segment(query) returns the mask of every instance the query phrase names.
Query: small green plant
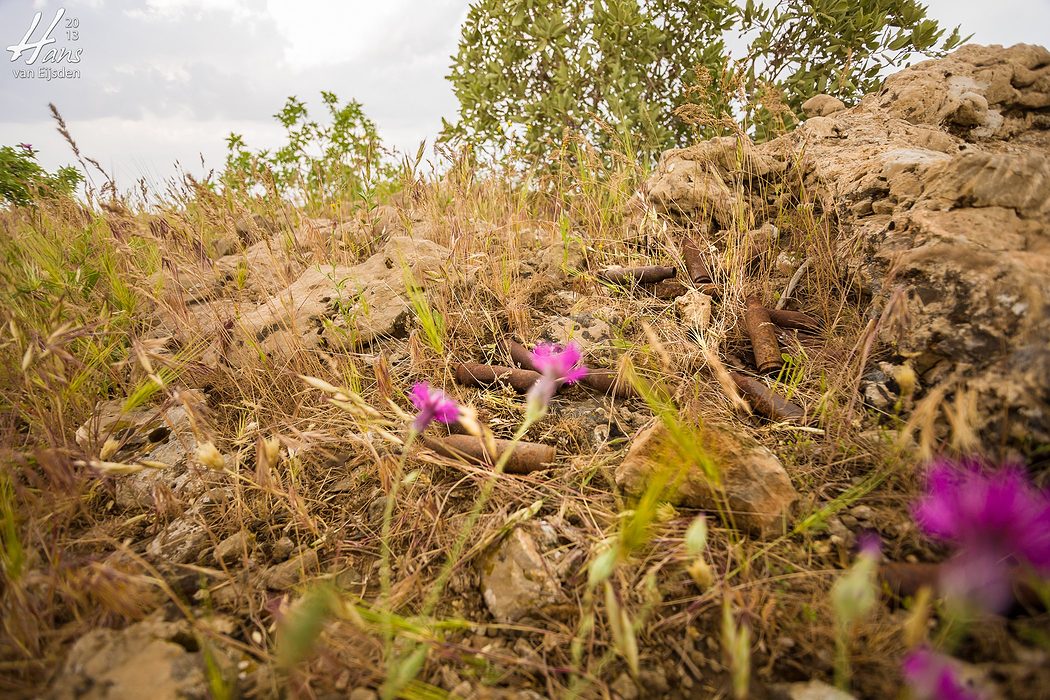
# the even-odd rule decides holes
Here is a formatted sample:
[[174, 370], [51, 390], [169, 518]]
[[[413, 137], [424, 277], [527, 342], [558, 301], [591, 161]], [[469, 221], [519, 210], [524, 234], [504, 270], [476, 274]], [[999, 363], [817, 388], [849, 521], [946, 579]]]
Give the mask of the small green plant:
[[407, 266], [404, 270], [404, 276], [406, 292], [415, 315], [421, 327], [428, 346], [438, 355], [444, 354], [446, 327], [444, 316], [429, 304], [425, 291], [416, 280]]
[[375, 125], [365, 114], [361, 103], [353, 100], [341, 105], [335, 93], [322, 91], [321, 96], [330, 121], [323, 124], [310, 118], [306, 103], [293, 96], [289, 97], [284, 106], [274, 117], [286, 131], [287, 143], [276, 150], [250, 150], [243, 137], [235, 132], [228, 136], [226, 169], [222, 177], [223, 185], [233, 193], [254, 194], [271, 191], [294, 202], [303, 204], [308, 212], [327, 213], [347, 202], [372, 207], [381, 187], [391, 188], [397, 172], [382, 144]]
[[25, 561], [25, 555], [19, 535], [17, 521], [18, 511], [11, 482], [5, 473], [0, 473], [0, 545], [0, 554], [2, 566], [0, 570], [5, 580], [12, 583], [17, 581], [21, 576]]
[[6, 146], [0, 147], [0, 199], [9, 204], [24, 206], [30, 205], [35, 199], [71, 195], [84, 178], [80, 172], [71, 166], [63, 166], [53, 173], [49, 173], [36, 162], [37, 151], [29, 144], [22, 143], [15, 147]]
[[878, 541], [870, 541], [863, 544], [861, 551], [852, 567], [835, 582], [831, 590], [831, 597], [836, 623], [836, 649], [835, 676], [837, 685], [844, 690], [849, 689], [851, 668], [849, 649], [852, 632], [856, 623], [869, 614], [877, 601], [878, 586], [876, 581], [878, 564]]

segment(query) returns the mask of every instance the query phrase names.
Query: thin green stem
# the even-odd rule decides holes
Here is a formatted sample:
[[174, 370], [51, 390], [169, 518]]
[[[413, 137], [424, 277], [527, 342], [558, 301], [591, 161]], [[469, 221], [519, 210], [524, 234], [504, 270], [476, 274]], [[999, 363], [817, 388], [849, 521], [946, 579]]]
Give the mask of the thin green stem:
[[[425, 600], [420, 615], [424, 619], [430, 616], [436, 606], [457, 562], [476, 523], [491, 496], [497, 482], [517, 446], [533, 423], [543, 414], [536, 416], [527, 415], [524, 421], [515, 433], [506, 450], [499, 456], [489, 478], [484, 485], [439, 574]], [[387, 636], [387, 652], [389, 660], [386, 681], [381, 690], [381, 695], [384, 699], [396, 697], [402, 688], [414, 679], [415, 673], [398, 673], [397, 669], [416, 658], [418, 646], [424, 642], [415, 642], [397, 659], [397, 663], [389, 656], [392, 646], [392, 627], [389, 610], [384, 618], [384, 632]], [[387, 520], [384, 520], [384, 543], [386, 543], [386, 530]]]
[[407, 461], [410, 448], [418, 434], [414, 427], [409, 433], [402, 450], [402, 454], [395, 472], [390, 492], [387, 496], [384, 508], [381, 539], [381, 565], [380, 570], [382, 598], [382, 612], [384, 643], [384, 657], [387, 661], [389, 674], [393, 660], [392, 650], [393, 644], [393, 633], [391, 593], [392, 586], [391, 579], [391, 558], [390, 535], [392, 524], [393, 511]]
[[489, 478], [484, 485], [441, 571], [425, 601], [422, 611], [424, 617], [429, 616], [436, 605], [458, 559], [475, 525], [492, 494], [499, 477], [503, 472], [514, 451], [535, 420], [527, 417], [515, 433], [508, 447], [499, 457]]

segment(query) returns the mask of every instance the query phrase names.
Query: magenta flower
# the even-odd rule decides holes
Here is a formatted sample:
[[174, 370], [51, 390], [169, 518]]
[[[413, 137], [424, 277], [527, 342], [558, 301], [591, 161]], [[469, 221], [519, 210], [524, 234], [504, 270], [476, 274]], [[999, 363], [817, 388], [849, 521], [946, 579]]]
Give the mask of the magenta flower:
[[865, 531], [858, 536], [857, 548], [859, 554], [867, 556], [877, 561], [881, 558], [881, 540], [877, 533], [870, 531]]
[[916, 700], [980, 700], [981, 695], [957, 677], [955, 669], [950, 658], [932, 651], [924, 646], [909, 653], [905, 658], [902, 665], [903, 674]]
[[942, 578], [943, 593], [992, 612], [1001, 611], [1010, 600], [1011, 568], [1030, 567], [1040, 574], [1050, 573], [1050, 495], [1032, 486], [1022, 466], [1005, 465], [992, 472], [980, 459], [970, 458], [961, 461], [939, 460], [932, 465], [927, 477], [927, 495], [915, 505], [914, 514], [917, 522], [926, 533], [957, 546], [956, 555], [946, 564]]
[[412, 429], [417, 432], [421, 432], [434, 420], [447, 424], [455, 422], [459, 418], [460, 412], [459, 406], [441, 390], [433, 389], [426, 382], [420, 382], [413, 386], [409, 395], [410, 400], [419, 412], [412, 424]]
[[550, 344], [540, 344], [533, 350], [531, 357], [533, 364], [540, 373], [557, 381], [569, 384], [577, 382], [587, 374], [587, 368], [579, 364], [582, 358], [581, 352], [575, 344], [570, 342], [564, 348], [559, 350], [558, 346]]
[[582, 355], [578, 347], [573, 343], [569, 343], [562, 349], [550, 344], [540, 344], [532, 351], [531, 358], [533, 365], [542, 376], [530, 390], [527, 399], [530, 409], [537, 412], [545, 408], [561, 384], [573, 384], [587, 375], [587, 368], [581, 364]]

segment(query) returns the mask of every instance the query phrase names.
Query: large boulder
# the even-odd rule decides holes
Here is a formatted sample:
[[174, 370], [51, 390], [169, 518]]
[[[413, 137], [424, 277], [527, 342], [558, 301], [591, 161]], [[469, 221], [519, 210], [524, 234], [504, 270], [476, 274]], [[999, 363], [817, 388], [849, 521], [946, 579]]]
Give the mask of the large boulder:
[[666, 483], [662, 496], [678, 504], [724, 514], [730, 523], [743, 530], [759, 536], [782, 534], [798, 495], [780, 461], [770, 450], [735, 432], [707, 425], [696, 433], [698, 447], [708, 455], [717, 474], [717, 482], [709, 476], [705, 469], [675, 443], [664, 424], [658, 423], [637, 435], [615, 474], [616, 483], [631, 495], [639, 495], [655, 483]]
[[[990, 447], [1005, 441], [1026, 453], [1050, 442], [1050, 323], [1046, 300], [1050, 297], [1050, 101], [1050, 52], [1040, 46], [1020, 45], [1009, 48], [967, 45], [942, 60], [926, 61], [888, 78], [883, 88], [852, 108], [808, 119], [792, 133], [757, 146], [745, 142], [739, 150], [753, 163], [775, 162], [792, 171], [787, 184], [802, 185], [825, 212], [836, 212], [840, 229], [840, 261], [857, 276], [873, 300], [868, 315], [877, 319], [893, 304], [879, 330], [881, 339], [919, 373], [920, 386], [931, 388], [950, 380], [950, 391], [966, 389], [977, 394], [976, 429]], [[666, 194], [681, 178], [663, 166], [647, 185], [652, 204], [669, 216], [682, 217], [683, 207]], [[720, 141], [713, 153], [696, 148], [689, 167], [696, 172], [724, 171], [726, 147]], [[748, 202], [762, 201], [759, 178], [738, 178]], [[666, 163], [682, 160], [680, 149], [663, 155]], [[764, 164], [757, 172], [777, 169]]]

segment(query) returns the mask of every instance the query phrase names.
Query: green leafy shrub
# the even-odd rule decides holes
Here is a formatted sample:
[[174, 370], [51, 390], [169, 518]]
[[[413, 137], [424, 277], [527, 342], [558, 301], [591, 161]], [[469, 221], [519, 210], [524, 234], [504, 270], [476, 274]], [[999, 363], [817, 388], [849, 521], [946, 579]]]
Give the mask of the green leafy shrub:
[[250, 151], [241, 134], [231, 133], [227, 139], [227, 158], [223, 184], [232, 191], [250, 193], [262, 191], [283, 196], [305, 206], [308, 211], [317, 212], [350, 201], [372, 202], [379, 187], [391, 179], [394, 167], [389, 163], [389, 154], [383, 147], [375, 125], [364, 113], [361, 103], [353, 100], [341, 105], [335, 93], [322, 91], [322, 100], [329, 117], [328, 124], [311, 119], [305, 103], [293, 96], [288, 98], [283, 109], [273, 116], [286, 130], [286, 143], [275, 150]]
[[[926, 6], [915, 0], [783, 0], [771, 6], [759, 6], [749, 0], [739, 16], [741, 27], [754, 34], [747, 56], [739, 65], [742, 81], [752, 95], [757, 95], [765, 85], [775, 86], [795, 119], [801, 116], [801, 104], [814, 94], [830, 94], [849, 102], [878, 89], [887, 68], [902, 68], [916, 55], [941, 56], [964, 42], [957, 25], [947, 37], [936, 21], [926, 17]], [[773, 127], [776, 109], [749, 109], [758, 138], [776, 133]]]
[[[696, 125], [710, 133], [733, 117], [743, 117], [760, 138], [770, 134], [775, 123], [791, 122], [801, 114], [801, 102], [823, 91], [848, 100], [874, 88], [883, 68], [902, 65], [916, 52], [935, 56], [960, 44], [958, 28], [947, 37], [916, 0], [781, 0], [772, 7], [726, 0], [477, 0], [470, 7], [449, 77], [460, 104], [459, 121], [444, 123], [443, 138], [489, 146], [496, 154], [550, 162], [555, 147], [576, 132], [604, 151], [616, 143], [628, 143], [637, 155], [650, 160], [664, 149], [692, 142]], [[750, 41], [744, 60], [729, 62], [723, 35], [731, 31]], [[692, 102], [704, 118], [679, 119], [674, 110]]]
[[5, 203], [23, 206], [28, 205], [38, 198], [70, 195], [83, 180], [83, 175], [70, 165], [62, 167], [52, 174], [43, 169], [36, 161], [36, 151], [28, 144], [19, 144], [17, 148], [6, 146], [0, 147], [0, 197]]

